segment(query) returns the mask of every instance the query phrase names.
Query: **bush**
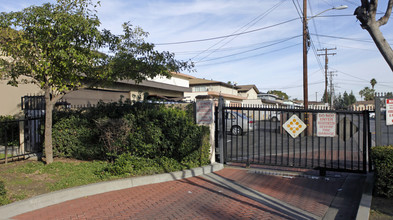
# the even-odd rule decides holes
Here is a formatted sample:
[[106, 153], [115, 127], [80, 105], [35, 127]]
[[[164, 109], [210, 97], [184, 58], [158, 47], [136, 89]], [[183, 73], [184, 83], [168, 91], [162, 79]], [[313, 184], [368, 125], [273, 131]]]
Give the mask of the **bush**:
[[391, 198], [393, 197], [393, 146], [383, 146], [379, 147], [373, 147], [371, 153], [372, 159], [375, 166], [375, 190], [374, 192], [378, 195], [386, 197]]
[[2, 145], [15, 146], [19, 144], [19, 123], [14, 116], [0, 116], [0, 145]]
[[54, 151], [55, 155], [83, 159], [103, 159], [113, 162], [112, 166], [107, 171], [115, 175], [138, 174], [139, 170], [139, 164], [143, 164], [142, 168], [152, 173], [181, 168], [188, 168], [209, 164], [209, 128], [195, 125], [192, 114], [177, 108], [169, 108], [163, 105], [144, 103], [128, 103], [118, 102], [116, 103], [104, 104], [100, 103], [97, 107], [77, 111], [73, 110], [56, 113], [53, 127]]
[[88, 160], [89, 159], [105, 159], [105, 153], [102, 146], [98, 141], [99, 137], [99, 133], [92, 123], [86, 118], [80, 115], [76, 112], [74, 112], [65, 115], [64, 113], [62, 118], [56, 118], [56, 122], [53, 126], [52, 134], [53, 136], [53, 150], [54, 156], [65, 157]]

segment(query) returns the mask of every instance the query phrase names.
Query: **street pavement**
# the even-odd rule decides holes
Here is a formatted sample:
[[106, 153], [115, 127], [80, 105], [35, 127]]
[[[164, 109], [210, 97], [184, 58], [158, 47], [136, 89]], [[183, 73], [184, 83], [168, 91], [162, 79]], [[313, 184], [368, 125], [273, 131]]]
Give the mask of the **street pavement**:
[[[24, 212], [23, 208], [27, 203], [20, 202], [18, 206], [11, 206], [0, 209], [0, 219], [9, 209], [17, 209], [21, 210], [17, 216], [10, 216], [11, 219], [111, 219], [355, 219], [357, 214], [366, 177], [359, 174], [328, 173], [325, 177], [318, 176], [317, 172], [304, 170], [298, 171], [276, 170], [257, 168], [227, 167], [213, 172], [204, 172], [200, 175], [163, 182], [151, 183], [146, 179], [145, 183], [134, 187], [83, 196], [83, 192], [78, 192], [82, 197], [58, 203], [30, 211]], [[68, 189], [65, 193], [74, 194], [76, 190]], [[84, 189], [89, 190], [88, 185]]]

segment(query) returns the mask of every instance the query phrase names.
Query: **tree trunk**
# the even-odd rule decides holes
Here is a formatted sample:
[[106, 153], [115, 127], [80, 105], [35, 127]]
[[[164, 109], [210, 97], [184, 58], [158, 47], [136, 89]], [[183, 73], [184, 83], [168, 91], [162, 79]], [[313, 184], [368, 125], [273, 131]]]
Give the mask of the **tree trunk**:
[[46, 164], [49, 164], [53, 162], [53, 156], [52, 137], [52, 116], [53, 104], [51, 98], [51, 88], [49, 88], [51, 87], [45, 88], [45, 128], [44, 141]]
[[381, 53], [391, 69], [393, 72], [393, 51], [389, 44], [384, 37], [377, 24], [378, 23], [370, 22], [366, 29], [369, 33], [373, 39], [376, 45], [380, 52]]

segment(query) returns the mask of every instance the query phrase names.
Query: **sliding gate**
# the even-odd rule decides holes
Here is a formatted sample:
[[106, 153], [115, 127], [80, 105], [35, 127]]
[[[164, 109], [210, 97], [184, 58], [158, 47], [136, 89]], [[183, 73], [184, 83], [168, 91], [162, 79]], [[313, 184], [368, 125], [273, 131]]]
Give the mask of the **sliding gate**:
[[255, 106], [242, 107], [222, 106], [217, 108], [216, 120], [221, 120], [218, 127], [218, 142], [221, 146], [223, 154], [220, 158], [226, 163], [241, 163], [249, 165], [254, 164], [280, 166], [317, 169], [335, 171], [358, 172], [367, 172], [368, 167], [369, 125], [369, 115], [368, 111], [357, 112], [351, 111], [309, 110], [298, 109], [266, 108]]

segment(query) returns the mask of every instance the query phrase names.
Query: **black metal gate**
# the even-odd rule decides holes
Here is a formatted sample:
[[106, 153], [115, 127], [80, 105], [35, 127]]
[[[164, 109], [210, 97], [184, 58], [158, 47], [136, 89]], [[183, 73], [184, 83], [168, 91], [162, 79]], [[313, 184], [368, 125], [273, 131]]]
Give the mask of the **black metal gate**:
[[[368, 159], [370, 137], [369, 126], [369, 112], [318, 110], [313, 110], [278, 108], [270, 108], [258, 106], [226, 106], [221, 104], [217, 108], [216, 123], [218, 127], [217, 135], [221, 158], [224, 163], [243, 163], [248, 165], [254, 164], [317, 169], [324, 170], [366, 173], [369, 168]], [[291, 127], [286, 122], [294, 116], [298, 119], [292, 123], [305, 123], [308, 127], [294, 139], [286, 130], [285, 126]], [[321, 123], [321, 115], [329, 114], [334, 125], [330, 124], [330, 129], [335, 131], [327, 137], [317, 131], [322, 127], [316, 123]], [[292, 128], [294, 133], [303, 128], [300, 124]]]
[[22, 110], [24, 110], [25, 117], [24, 130], [24, 142], [25, 152], [42, 152], [43, 136], [44, 129], [43, 127], [44, 123], [45, 109], [45, 101], [44, 96], [25, 96], [21, 98], [21, 102]]

